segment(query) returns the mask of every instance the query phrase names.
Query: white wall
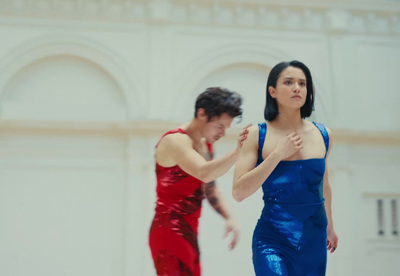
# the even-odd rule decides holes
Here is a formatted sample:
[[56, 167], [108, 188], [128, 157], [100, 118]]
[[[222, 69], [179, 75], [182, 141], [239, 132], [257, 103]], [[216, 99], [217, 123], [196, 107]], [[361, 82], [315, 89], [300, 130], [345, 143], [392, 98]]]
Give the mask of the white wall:
[[[400, 93], [397, 83], [400, 59], [400, 3], [396, 1], [369, 1], [277, 2], [227, 0], [186, 2], [169, 0], [37, 1], [0, 1], [0, 245], [0, 276], [78, 275], [137, 276], [154, 275], [147, 239], [155, 202], [154, 146], [163, 132], [191, 118], [195, 97], [208, 86], [225, 86], [242, 94], [244, 98], [244, 121], [234, 125], [228, 136], [216, 145], [217, 155], [222, 155], [234, 147], [236, 134], [245, 124], [262, 122], [265, 97], [265, 83], [270, 69], [280, 61], [298, 59], [307, 64], [312, 72], [317, 90], [315, 111], [311, 120], [323, 122], [334, 131], [334, 145], [329, 164], [333, 196], [334, 219], [340, 242], [337, 252], [328, 258], [328, 276], [381, 275], [395, 276], [400, 269], [400, 238], [391, 234], [391, 201], [397, 200], [397, 221], [400, 221], [400, 189], [398, 184], [400, 163]], [[223, 242], [223, 220], [204, 202], [199, 234], [203, 275], [252, 275], [251, 250], [251, 234], [262, 207], [261, 191], [241, 203], [234, 202], [231, 196], [232, 170], [218, 181], [241, 230], [241, 238], [237, 249], [229, 253], [227, 240]], [[384, 236], [378, 235], [378, 199], [382, 199]]]
[[1, 136], [1, 148], [0, 167], [1, 181], [0, 236], [2, 247], [0, 253], [1, 275], [121, 275], [123, 270], [123, 258], [125, 222], [125, 153], [125, 141], [118, 139], [111, 139], [107, 137], [35, 135], [5, 132]]

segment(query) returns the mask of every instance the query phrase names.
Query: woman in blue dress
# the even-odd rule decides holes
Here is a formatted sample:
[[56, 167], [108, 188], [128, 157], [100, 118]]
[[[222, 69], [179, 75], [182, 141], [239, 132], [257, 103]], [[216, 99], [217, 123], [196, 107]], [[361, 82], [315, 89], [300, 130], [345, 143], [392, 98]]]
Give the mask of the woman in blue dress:
[[331, 189], [328, 178], [327, 157], [332, 146], [331, 131], [321, 124], [304, 120], [312, 114], [314, 99], [314, 91], [310, 70], [300, 61], [291, 61], [277, 64], [271, 71], [268, 78], [266, 90], [266, 105], [264, 115], [266, 122], [250, 127], [247, 139], [244, 143], [235, 167], [233, 193], [235, 200], [241, 201], [250, 196], [262, 186], [264, 206], [254, 231], [252, 248], [254, 269], [257, 276], [321, 276], [326, 274], [327, 251], [334, 252], [338, 245], [338, 238], [334, 230], [331, 207]]

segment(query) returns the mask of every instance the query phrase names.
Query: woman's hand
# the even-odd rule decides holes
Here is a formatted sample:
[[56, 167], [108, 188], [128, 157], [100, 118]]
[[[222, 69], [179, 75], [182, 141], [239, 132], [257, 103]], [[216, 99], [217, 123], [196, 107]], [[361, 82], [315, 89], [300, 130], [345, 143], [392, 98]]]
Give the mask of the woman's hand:
[[299, 137], [297, 133], [294, 132], [287, 135], [280, 140], [277, 145], [275, 149], [276, 153], [280, 155], [282, 161], [283, 160], [288, 158], [303, 148], [302, 144], [303, 142], [301, 138]]
[[338, 238], [336, 234], [334, 229], [333, 228], [328, 226], [327, 231], [327, 250], [331, 253], [335, 252], [338, 246]]

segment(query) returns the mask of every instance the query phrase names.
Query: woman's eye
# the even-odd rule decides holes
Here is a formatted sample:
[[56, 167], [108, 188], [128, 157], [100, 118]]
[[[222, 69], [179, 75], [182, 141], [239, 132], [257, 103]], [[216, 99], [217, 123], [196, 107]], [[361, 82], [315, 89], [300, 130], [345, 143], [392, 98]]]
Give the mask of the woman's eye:
[[300, 85], [300, 86], [304, 86], [302, 87], [306, 86], [306, 83], [305, 82], [301, 82]]
[[286, 81], [285, 82], [286, 85], [290, 85], [292, 82], [288, 80]]

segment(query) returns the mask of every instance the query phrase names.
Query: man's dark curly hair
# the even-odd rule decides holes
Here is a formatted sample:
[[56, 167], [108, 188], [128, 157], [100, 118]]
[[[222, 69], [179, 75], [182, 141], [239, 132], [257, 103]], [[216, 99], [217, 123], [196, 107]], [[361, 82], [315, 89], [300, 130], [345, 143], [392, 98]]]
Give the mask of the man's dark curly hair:
[[242, 115], [242, 110], [241, 108], [242, 100], [241, 96], [237, 93], [229, 90], [225, 88], [217, 87], [209, 87], [203, 92], [198, 96], [195, 105], [195, 112], [194, 116], [197, 117], [197, 112], [199, 108], [203, 108], [205, 111], [205, 113], [208, 117], [208, 121], [211, 121], [213, 118], [221, 116], [224, 113], [228, 114], [230, 117], [234, 118]]

